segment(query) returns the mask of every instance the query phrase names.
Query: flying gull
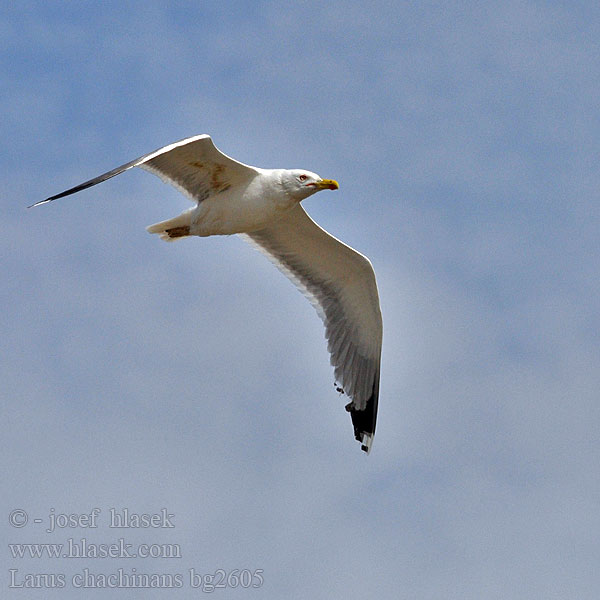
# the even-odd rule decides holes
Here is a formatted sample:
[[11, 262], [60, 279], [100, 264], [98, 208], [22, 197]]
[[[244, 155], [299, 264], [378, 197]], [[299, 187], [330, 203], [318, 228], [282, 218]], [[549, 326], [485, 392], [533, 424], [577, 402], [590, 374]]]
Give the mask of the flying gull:
[[351, 415], [355, 436], [365, 453], [370, 451], [375, 431], [378, 404], [382, 334], [382, 321], [375, 275], [370, 260], [325, 231], [308, 216], [301, 205], [302, 200], [324, 189], [337, 190], [338, 183], [305, 170], [265, 169], [245, 165], [221, 153], [214, 145], [209, 135], [197, 135], [166, 146], [31, 206], [35, 206], [73, 194], [109, 179], [133, 167], [140, 167], [156, 175], [190, 198], [196, 205], [176, 217], [150, 226], [146, 229], [169, 242], [191, 236], [201, 236], [239, 234], [266, 255], [312, 302], [324, 323], [338, 391], [345, 393], [351, 401], [345, 407]]

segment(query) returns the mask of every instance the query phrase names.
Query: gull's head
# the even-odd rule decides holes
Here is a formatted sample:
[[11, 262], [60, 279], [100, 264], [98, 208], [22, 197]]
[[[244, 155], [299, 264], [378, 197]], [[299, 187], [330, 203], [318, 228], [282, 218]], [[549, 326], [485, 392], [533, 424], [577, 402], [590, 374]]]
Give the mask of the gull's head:
[[330, 179], [323, 179], [318, 175], [309, 171], [303, 170], [296, 169], [283, 171], [281, 181], [284, 188], [288, 194], [298, 201], [300, 201], [317, 192], [326, 189], [335, 190], [339, 188], [337, 181]]

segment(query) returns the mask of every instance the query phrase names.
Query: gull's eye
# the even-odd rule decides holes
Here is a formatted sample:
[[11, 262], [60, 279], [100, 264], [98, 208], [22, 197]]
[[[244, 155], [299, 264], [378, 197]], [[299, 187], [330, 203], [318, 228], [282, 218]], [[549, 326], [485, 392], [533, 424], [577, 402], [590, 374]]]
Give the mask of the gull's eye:
[[301, 175], [300, 175], [298, 179], [303, 182], [304, 180], [305, 182], [308, 178], [308, 176], [304, 174], [303, 174]]

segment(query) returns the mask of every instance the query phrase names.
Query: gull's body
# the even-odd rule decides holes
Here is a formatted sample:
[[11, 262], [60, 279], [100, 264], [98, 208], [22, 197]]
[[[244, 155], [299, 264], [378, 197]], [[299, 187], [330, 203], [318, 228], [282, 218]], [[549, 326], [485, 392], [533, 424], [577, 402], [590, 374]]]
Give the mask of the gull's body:
[[310, 219], [300, 204], [303, 199], [323, 189], [338, 189], [335, 181], [322, 179], [310, 171], [277, 169], [261, 169], [242, 164], [221, 153], [208, 135], [199, 135], [164, 147], [36, 204], [40, 204], [78, 192], [137, 166], [149, 171], [177, 188], [194, 202], [194, 206], [177, 217], [148, 227], [148, 231], [168, 241], [194, 236], [240, 234], [264, 253], [308, 296], [323, 320], [336, 379], [351, 401], [345, 408], [351, 413], [355, 435], [363, 450], [370, 451], [375, 429], [378, 403], [382, 324], [375, 275], [368, 259], [329, 234]]

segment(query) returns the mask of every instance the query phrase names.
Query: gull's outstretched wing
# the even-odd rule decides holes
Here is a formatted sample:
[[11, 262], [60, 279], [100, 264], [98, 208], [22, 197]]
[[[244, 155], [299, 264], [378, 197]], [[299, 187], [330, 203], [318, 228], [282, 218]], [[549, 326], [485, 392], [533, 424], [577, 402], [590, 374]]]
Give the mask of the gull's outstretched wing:
[[107, 180], [135, 166], [148, 170], [176, 188], [195, 202], [201, 202], [212, 194], [224, 191], [233, 185], [242, 184], [249, 181], [257, 175], [257, 169], [234, 160], [218, 150], [213, 143], [209, 135], [204, 134], [181, 140], [138, 158], [81, 184], [31, 205], [35, 206], [76, 193]]
[[375, 430], [378, 404], [382, 329], [382, 321], [375, 275], [369, 260], [328, 233], [314, 222], [299, 204], [268, 228], [241, 235], [268, 256], [307, 296], [315, 306], [325, 325], [329, 351], [336, 379], [351, 400], [346, 408], [351, 413], [355, 436], [364, 451], [370, 450]]

